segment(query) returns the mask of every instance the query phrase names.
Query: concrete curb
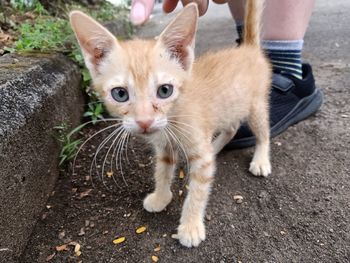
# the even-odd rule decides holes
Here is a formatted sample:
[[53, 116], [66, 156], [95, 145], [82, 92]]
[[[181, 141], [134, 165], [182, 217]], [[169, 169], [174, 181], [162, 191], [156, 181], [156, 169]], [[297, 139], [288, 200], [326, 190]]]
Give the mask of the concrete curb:
[[80, 72], [78, 66], [63, 55], [53, 55], [28, 56], [6, 55], [0, 58], [0, 201], [0, 262], [14, 262], [24, 248], [34, 225], [46, 201], [52, 190], [59, 173], [57, 156], [61, 148], [53, 136], [53, 127], [65, 122], [69, 123], [74, 126], [79, 123], [83, 109], [84, 101], [80, 86]]

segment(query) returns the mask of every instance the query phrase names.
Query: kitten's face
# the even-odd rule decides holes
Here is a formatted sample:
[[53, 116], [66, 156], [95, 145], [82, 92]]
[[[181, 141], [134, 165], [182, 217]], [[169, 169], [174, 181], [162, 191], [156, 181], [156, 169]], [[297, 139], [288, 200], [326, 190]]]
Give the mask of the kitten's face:
[[181, 94], [183, 84], [190, 75], [194, 54], [194, 39], [197, 25], [198, 11], [195, 4], [189, 4], [182, 11], [168, 26], [159, 37], [158, 40], [135, 40], [119, 43], [115, 37], [106, 29], [91, 18], [78, 11], [72, 12], [70, 16], [71, 24], [82, 50], [85, 62], [91, 74], [95, 88], [103, 100], [109, 112], [113, 116], [122, 118], [124, 128], [128, 131], [133, 133], [150, 134], [165, 128], [175, 102]]
[[122, 44], [113, 52], [108, 55], [104, 63], [100, 66], [98, 76], [94, 78], [94, 85], [104, 102], [110, 114], [115, 117], [121, 117], [123, 120], [123, 125], [126, 130], [133, 133], [139, 133], [148, 134], [165, 128], [167, 124], [167, 118], [171, 113], [172, 106], [181, 93], [182, 85], [188, 75], [187, 73], [176, 60], [170, 59], [169, 55], [165, 49], [159, 46], [156, 41], [150, 41], [134, 40]]

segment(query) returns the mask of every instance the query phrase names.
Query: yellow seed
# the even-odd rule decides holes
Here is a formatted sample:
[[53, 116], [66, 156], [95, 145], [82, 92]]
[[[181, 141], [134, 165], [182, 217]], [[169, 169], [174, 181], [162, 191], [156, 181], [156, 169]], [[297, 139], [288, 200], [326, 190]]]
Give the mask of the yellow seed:
[[154, 255], [153, 254], [151, 258], [153, 262], [158, 262], [159, 260], [160, 259], [156, 256]]
[[139, 234], [144, 233], [142, 232], [146, 231], [146, 227], [144, 226], [142, 226], [136, 229], [136, 233]]
[[182, 179], [184, 178], [184, 171], [181, 169], [179, 173], [179, 178]]
[[109, 172], [106, 173], [106, 174], [108, 178], [109, 178], [113, 176], [113, 172], [111, 171]]
[[118, 244], [122, 243], [127, 239], [124, 237], [120, 237], [114, 240], [113, 241], [114, 244]]
[[161, 249], [160, 245], [156, 245], [158, 246], [154, 248], [154, 251], [157, 252], [161, 250]]
[[75, 251], [75, 255], [79, 257], [80, 256], [82, 252], [81, 251], [77, 251], [76, 253]]
[[81, 247], [79, 244], [76, 244], [74, 250], [75, 253], [79, 252]]

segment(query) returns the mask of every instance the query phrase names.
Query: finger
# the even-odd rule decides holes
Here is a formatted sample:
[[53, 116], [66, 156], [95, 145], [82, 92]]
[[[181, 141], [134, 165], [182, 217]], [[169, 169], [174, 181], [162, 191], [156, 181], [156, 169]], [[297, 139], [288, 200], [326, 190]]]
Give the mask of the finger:
[[201, 16], [205, 14], [208, 8], [209, 0], [181, 0], [183, 5], [184, 6], [192, 2], [198, 3], [197, 4], [198, 6], [199, 16]]
[[130, 14], [130, 18], [131, 22], [135, 25], [140, 25], [147, 21], [149, 18], [154, 6], [154, 0], [132, 0], [132, 4]]
[[163, 10], [165, 13], [169, 13], [173, 11], [176, 7], [178, 3], [179, 0], [164, 0], [163, 5]]
[[228, 2], [228, 0], [213, 0], [213, 2], [215, 2], [217, 4], [224, 4]]

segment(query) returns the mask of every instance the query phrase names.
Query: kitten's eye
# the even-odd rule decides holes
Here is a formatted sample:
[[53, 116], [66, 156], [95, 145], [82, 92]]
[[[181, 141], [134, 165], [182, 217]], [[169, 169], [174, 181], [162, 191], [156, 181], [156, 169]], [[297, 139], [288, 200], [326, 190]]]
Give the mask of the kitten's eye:
[[158, 97], [163, 99], [167, 98], [171, 96], [173, 92], [173, 85], [169, 84], [164, 84], [160, 86], [159, 86], [157, 91], [157, 95]]
[[118, 102], [126, 102], [129, 98], [128, 92], [125, 88], [119, 87], [115, 88], [114, 87], [111, 91], [111, 94], [114, 100], [116, 100]]

